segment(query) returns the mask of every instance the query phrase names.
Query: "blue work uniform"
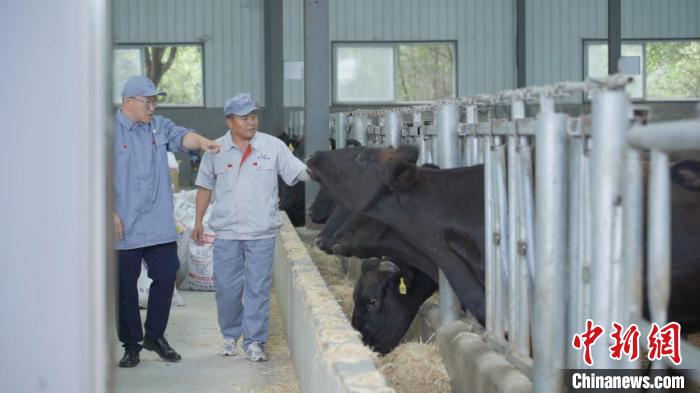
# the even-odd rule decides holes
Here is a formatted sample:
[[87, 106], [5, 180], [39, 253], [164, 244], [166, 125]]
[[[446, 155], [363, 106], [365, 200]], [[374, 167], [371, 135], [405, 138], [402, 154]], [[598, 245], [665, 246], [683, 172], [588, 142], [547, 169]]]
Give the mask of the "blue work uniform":
[[123, 239], [115, 239], [114, 249], [118, 250], [119, 298], [118, 308], [119, 314], [118, 334], [120, 340], [127, 349], [139, 349], [144, 336], [138, 304], [137, 280], [141, 271], [141, 261], [145, 260], [152, 283], [149, 292], [148, 312], [145, 325], [146, 337], [156, 339], [163, 336], [167, 324], [176, 275], [179, 266], [176, 243], [177, 237], [173, 212], [172, 185], [167, 162], [167, 151], [182, 151], [182, 138], [189, 131], [160, 116], [154, 116], [150, 124], [135, 122], [129, 119], [118, 109], [115, 115], [114, 146], [114, 208], [124, 227]]
[[204, 153], [195, 185], [214, 191], [215, 203], [207, 225], [216, 233], [213, 254], [214, 280], [220, 329], [224, 337], [237, 340], [242, 334], [244, 350], [254, 341], [264, 346], [268, 336], [268, 322], [269, 296], [272, 279], [271, 272], [274, 254], [275, 236], [282, 223], [279, 210], [277, 175], [290, 186], [296, 183], [306, 167], [280, 139], [257, 131], [250, 142], [248, 154], [235, 145], [230, 131], [216, 140], [221, 146], [221, 151], [216, 155]]

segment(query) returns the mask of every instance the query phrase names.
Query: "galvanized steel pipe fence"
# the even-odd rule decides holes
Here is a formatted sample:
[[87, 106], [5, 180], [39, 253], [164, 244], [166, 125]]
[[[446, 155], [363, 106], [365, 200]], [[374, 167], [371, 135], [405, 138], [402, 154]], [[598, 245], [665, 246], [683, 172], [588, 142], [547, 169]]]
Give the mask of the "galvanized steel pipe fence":
[[[619, 74], [600, 81], [572, 82], [526, 88], [408, 107], [379, 110], [360, 110], [332, 115], [333, 133], [341, 148], [350, 137], [369, 147], [395, 147], [402, 143], [415, 145], [420, 150], [418, 164], [435, 163], [444, 168], [485, 165], [486, 311], [485, 340], [531, 378], [536, 392], [562, 391], [562, 369], [585, 368], [581, 352], [571, 346], [573, 336], [585, 330], [587, 318], [611, 332], [613, 321], [626, 327], [635, 322], [643, 333], [649, 331], [649, 323], [665, 324], [670, 293], [670, 189], [668, 151], [700, 149], [700, 119], [641, 125], [629, 100], [623, 89], [630, 79]], [[652, 321], [642, 320], [643, 213], [647, 207], [642, 206], [643, 181], [641, 151], [651, 150], [651, 173], [649, 182], [647, 278]], [[580, 93], [593, 95], [591, 115], [572, 117], [555, 111], [555, 99]], [[640, 362], [616, 361], [609, 357], [610, 337], [607, 333], [593, 348], [594, 368], [640, 368]], [[440, 271], [440, 311], [443, 324], [459, 318], [459, 301]], [[695, 370], [693, 378], [700, 382], [700, 351], [684, 340], [682, 368]], [[526, 117], [525, 103], [539, 103], [536, 117]], [[496, 106], [510, 108], [510, 118], [495, 118]], [[668, 360], [662, 366], [677, 367]]]

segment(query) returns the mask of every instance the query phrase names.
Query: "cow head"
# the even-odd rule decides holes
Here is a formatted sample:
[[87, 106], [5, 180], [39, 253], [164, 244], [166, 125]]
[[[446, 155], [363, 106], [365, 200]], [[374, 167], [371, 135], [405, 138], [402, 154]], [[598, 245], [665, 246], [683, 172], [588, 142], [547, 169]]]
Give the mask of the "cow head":
[[326, 223], [323, 229], [316, 238], [315, 241], [318, 248], [329, 254], [333, 254], [332, 247], [334, 244], [334, 233], [345, 224], [352, 213], [351, 211], [340, 206], [336, 206]]
[[405, 333], [425, 298], [418, 300], [408, 294], [412, 288], [414, 276], [412, 271], [397, 268], [395, 264], [375, 258], [371, 258], [364, 261], [362, 267], [362, 273], [355, 286], [353, 295], [354, 307], [352, 318], [352, 326], [362, 334], [364, 344], [368, 345], [381, 354], [385, 354], [392, 350], [398, 344]]
[[313, 223], [321, 224], [325, 224], [331, 215], [335, 208], [337, 204], [328, 194], [325, 189], [326, 188], [321, 188], [318, 193], [311, 205], [309, 211], [309, 217]]
[[337, 150], [330, 152], [316, 152], [306, 161], [313, 179], [318, 181], [326, 188], [332, 199], [344, 206], [348, 207], [352, 206], [360, 211], [369, 206], [380, 196], [391, 191], [403, 190], [409, 187], [415, 182], [418, 171], [415, 165], [418, 155], [417, 148], [410, 146], [401, 146], [397, 148], [384, 149], [361, 147]]
[[690, 191], [700, 191], [700, 161], [685, 160], [674, 164], [671, 169], [671, 178], [672, 182]]
[[373, 251], [384, 236], [389, 228], [383, 223], [360, 214], [351, 214], [343, 225], [338, 228], [333, 235], [330, 240], [332, 244], [331, 249], [333, 254], [345, 256], [354, 256], [364, 258], [386, 254], [372, 254]]

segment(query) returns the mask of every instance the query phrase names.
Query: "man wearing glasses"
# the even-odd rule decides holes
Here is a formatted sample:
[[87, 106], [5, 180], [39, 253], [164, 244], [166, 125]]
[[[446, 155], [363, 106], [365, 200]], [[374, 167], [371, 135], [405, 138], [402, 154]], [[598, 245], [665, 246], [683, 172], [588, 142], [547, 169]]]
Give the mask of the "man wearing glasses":
[[[119, 367], [135, 367], [139, 362], [139, 353], [142, 348], [156, 352], [165, 361], [178, 361], [182, 358], [168, 343], [164, 337], [179, 263], [177, 256], [177, 235], [173, 213], [173, 197], [166, 153], [197, 149], [218, 154], [219, 144], [185, 128], [177, 126], [170, 120], [154, 114], [158, 97], [166, 94], [157, 90], [152, 81], [144, 76], [132, 76], [125, 84], [122, 90], [122, 105], [115, 113], [114, 147], [114, 212], [115, 248], [118, 253], [118, 336], [125, 349], [125, 354], [119, 363]], [[148, 275], [153, 281], [150, 287], [144, 337], [138, 303], [137, 280], [140, 274], [142, 258], [147, 263]]]

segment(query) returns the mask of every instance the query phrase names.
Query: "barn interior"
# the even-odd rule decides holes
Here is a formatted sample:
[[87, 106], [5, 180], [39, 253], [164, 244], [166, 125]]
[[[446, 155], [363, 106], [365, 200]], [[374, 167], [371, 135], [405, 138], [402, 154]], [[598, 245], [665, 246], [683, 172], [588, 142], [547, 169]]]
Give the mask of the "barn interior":
[[[646, 389], [700, 391], [700, 170], [700, 3], [696, 0], [196, 0], [30, 0], [0, 3], [2, 61], [2, 115], [8, 120], [1, 203], [8, 218], [2, 236], [0, 345], [6, 357], [0, 362], [0, 390], [16, 392], [553, 392], [640, 383]], [[235, 95], [249, 92], [257, 108], [258, 132], [279, 138], [309, 169], [311, 180], [291, 186], [278, 182], [280, 228], [276, 234], [266, 362], [249, 362], [244, 356], [221, 356], [213, 270], [215, 232], [204, 215], [205, 244], [192, 241], [201, 150], [168, 153], [179, 266], [166, 337], [184, 359], [169, 363], [144, 350], [135, 368], [118, 367], [123, 351], [118, 335], [118, 263], [113, 222], [117, 116], [125, 102], [121, 88], [134, 75], [146, 75], [165, 96], [153, 104], [155, 114], [214, 141], [228, 133], [226, 102]], [[151, 283], [144, 269], [138, 281], [140, 316], [145, 320]], [[365, 299], [359, 291], [382, 276], [381, 298]], [[419, 295], [413, 283], [428, 285]], [[369, 299], [383, 306], [375, 313]]]

